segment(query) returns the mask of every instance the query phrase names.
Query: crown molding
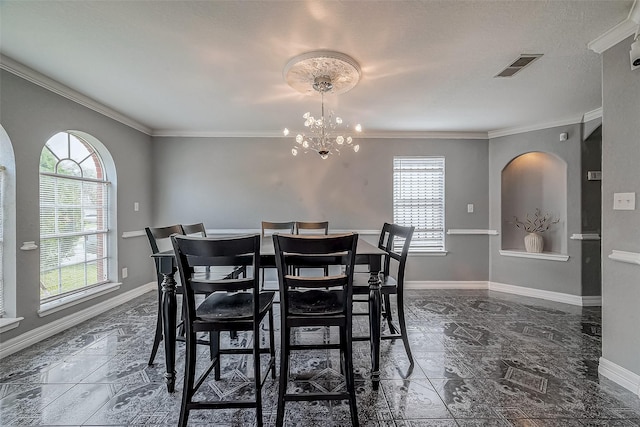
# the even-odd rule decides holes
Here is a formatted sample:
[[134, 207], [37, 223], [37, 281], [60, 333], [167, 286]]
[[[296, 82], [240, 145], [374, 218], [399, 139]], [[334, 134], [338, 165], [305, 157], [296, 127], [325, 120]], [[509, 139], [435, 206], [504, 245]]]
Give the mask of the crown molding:
[[231, 132], [209, 131], [199, 131], [177, 130], [172, 130], [168, 129], [166, 130], [154, 130], [150, 135], [154, 137], [177, 137], [200, 138], [284, 138], [282, 132], [255, 132], [245, 131]]
[[[435, 131], [376, 131], [374, 132], [369, 132], [363, 137], [371, 139], [373, 138], [386, 139], [400, 138], [405, 139], [479, 139], [484, 140], [488, 139], [488, 132], [449, 132], [443, 131], [439, 132]], [[358, 136], [359, 140], [363, 136]]]
[[[376, 131], [358, 135], [357, 140], [368, 139], [474, 139], [485, 140], [489, 138], [487, 132], [445, 132], [417, 131]], [[163, 130], [155, 130], [150, 135], [154, 137], [179, 137], [202, 138], [285, 138], [280, 131], [276, 132], [227, 132], [205, 131], [164, 130]]]
[[560, 126], [572, 125], [582, 123], [583, 117], [575, 117], [573, 118], [565, 119], [563, 120], [533, 125], [519, 127], [507, 128], [488, 132], [489, 139], [534, 131], [539, 130], [547, 129]]
[[21, 78], [81, 105], [132, 128], [148, 135], [151, 135], [151, 129], [132, 119], [90, 98], [26, 66], [4, 55], [0, 54], [0, 69], [3, 69]]
[[595, 119], [602, 118], [603, 116], [603, 111], [602, 107], [599, 108], [591, 111], [584, 114], [582, 121], [584, 123]]
[[600, 54], [632, 35], [639, 31], [640, 27], [640, 2], [635, 0], [634, 3], [626, 20], [620, 23], [589, 43], [588, 48], [599, 54]]
[[[167, 130], [154, 130], [96, 101], [28, 67], [0, 53], [0, 68], [28, 81], [110, 118], [150, 136], [155, 137], [223, 138], [284, 138], [280, 131], [268, 132], [234, 132]], [[560, 126], [569, 125], [585, 122], [602, 116], [602, 108], [586, 113], [583, 117], [520, 127], [507, 128], [484, 132], [413, 131], [374, 131], [358, 136], [358, 139], [457, 139], [484, 140]], [[637, 6], [634, 10], [640, 10]]]

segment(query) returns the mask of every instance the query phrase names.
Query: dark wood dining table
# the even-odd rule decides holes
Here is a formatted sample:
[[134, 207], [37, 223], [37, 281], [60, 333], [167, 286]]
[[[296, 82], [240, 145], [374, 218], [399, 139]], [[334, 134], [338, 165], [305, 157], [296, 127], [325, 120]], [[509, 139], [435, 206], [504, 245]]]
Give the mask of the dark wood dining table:
[[[177, 307], [175, 274], [177, 270], [175, 255], [173, 249], [150, 255], [158, 260], [158, 271], [163, 277], [161, 284], [161, 305], [166, 368], [165, 377], [168, 391], [173, 392], [175, 388], [176, 375], [175, 366], [176, 321]], [[382, 260], [385, 252], [374, 245], [359, 237], [356, 252], [356, 264], [369, 266], [369, 309], [371, 360], [372, 369], [371, 374], [374, 389], [378, 389], [380, 378], [379, 361], [380, 357], [381, 311], [381, 283], [379, 279], [379, 273], [382, 269]], [[262, 237], [260, 257], [261, 267], [276, 268], [275, 251], [272, 239], [268, 237]]]

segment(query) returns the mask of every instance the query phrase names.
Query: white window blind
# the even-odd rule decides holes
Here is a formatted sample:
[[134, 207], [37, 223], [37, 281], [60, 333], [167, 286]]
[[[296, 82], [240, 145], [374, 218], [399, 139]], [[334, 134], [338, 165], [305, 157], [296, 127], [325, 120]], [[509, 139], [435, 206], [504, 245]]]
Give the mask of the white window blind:
[[410, 247], [410, 252], [429, 252], [444, 251], [444, 200], [445, 194], [444, 173], [445, 161], [444, 157], [394, 157], [393, 196], [394, 222], [404, 226], [414, 226], [415, 229]]
[[4, 238], [3, 240], [4, 222], [4, 181], [5, 167], [0, 164], [0, 317], [4, 316], [5, 309], [4, 302], [4, 289], [3, 262], [4, 264], [3, 252]]
[[90, 287], [108, 282], [108, 227], [109, 183], [106, 179], [100, 157], [88, 143], [69, 133], [59, 133], [50, 139], [43, 149], [40, 162], [40, 287], [41, 303], [49, 302], [62, 296], [78, 292]]

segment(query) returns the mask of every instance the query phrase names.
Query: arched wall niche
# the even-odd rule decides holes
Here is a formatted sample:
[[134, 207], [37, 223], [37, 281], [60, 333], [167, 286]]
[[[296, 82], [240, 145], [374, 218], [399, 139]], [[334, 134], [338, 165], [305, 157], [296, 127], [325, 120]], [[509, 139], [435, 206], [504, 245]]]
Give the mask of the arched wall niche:
[[560, 219], [559, 223], [553, 225], [542, 234], [544, 238], [544, 252], [567, 254], [567, 244], [566, 222], [567, 214], [567, 163], [562, 159], [551, 153], [535, 151], [522, 154], [511, 160], [504, 168], [501, 175], [501, 216], [502, 220], [501, 241], [503, 250], [524, 251], [524, 238], [526, 232], [515, 227], [514, 216], [521, 220], [528, 214], [531, 218], [537, 208], [544, 214], [548, 213], [555, 219]]

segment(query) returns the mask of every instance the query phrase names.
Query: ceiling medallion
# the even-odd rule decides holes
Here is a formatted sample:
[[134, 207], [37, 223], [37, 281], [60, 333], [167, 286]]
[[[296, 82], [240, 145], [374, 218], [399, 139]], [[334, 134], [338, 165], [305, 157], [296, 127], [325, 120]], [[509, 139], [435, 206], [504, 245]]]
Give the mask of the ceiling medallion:
[[[349, 147], [355, 152], [359, 152], [359, 144], [353, 144], [353, 138], [348, 135], [349, 127], [345, 125], [340, 117], [334, 117], [332, 110], [327, 117], [324, 111], [324, 93], [342, 94], [350, 90], [358, 83], [361, 73], [360, 67], [354, 59], [342, 53], [330, 51], [313, 51], [294, 57], [286, 65], [284, 71], [284, 78], [290, 86], [299, 92], [308, 95], [320, 93], [321, 97], [321, 116], [317, 119], [308, 112], [303, 115], [304, 125], [308, 130], [308, 134], [298, 133], [295, 139], [296, 143], [291, 151], [295, 157], [299, 151], [307, 152], [312, 151], [317, 152], [323, 159], [327, 159], [331, 154], [340, 153], [340, 148], [345, 146]], [[359, 124], [354, 127], [355, 132], [361, 132], [363, 128]], [[286, 137], [290, 132], [286, 127], [283, 132]]]

